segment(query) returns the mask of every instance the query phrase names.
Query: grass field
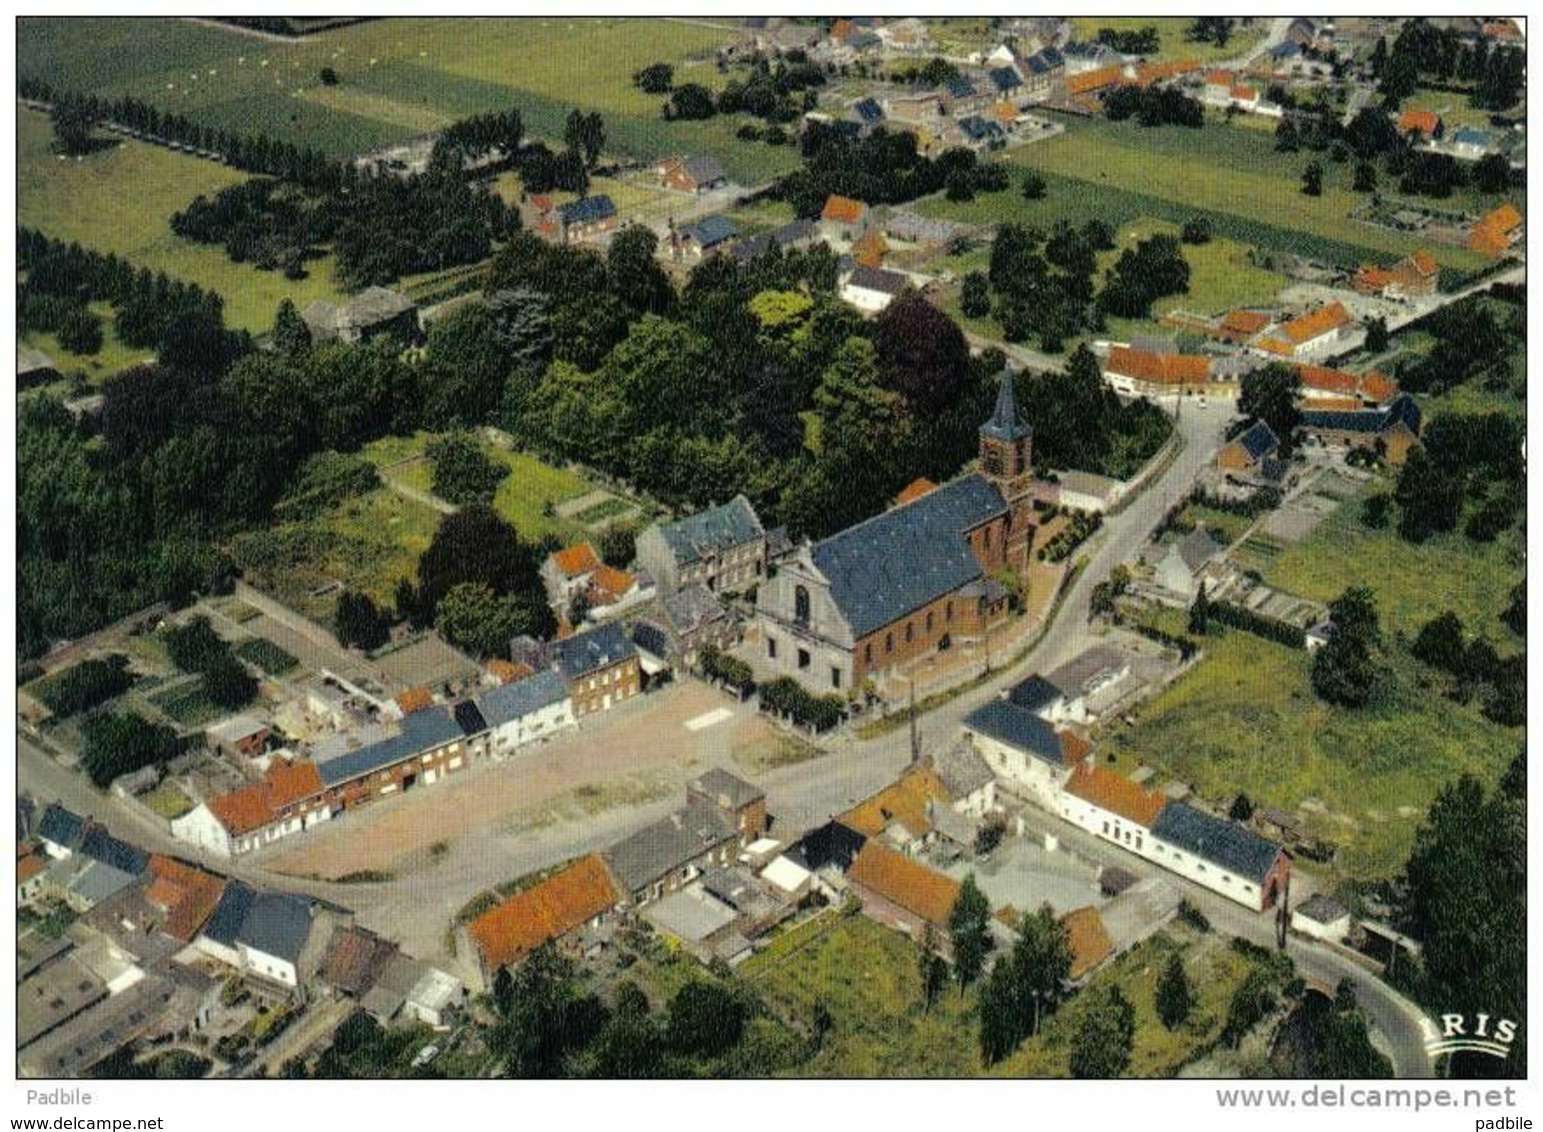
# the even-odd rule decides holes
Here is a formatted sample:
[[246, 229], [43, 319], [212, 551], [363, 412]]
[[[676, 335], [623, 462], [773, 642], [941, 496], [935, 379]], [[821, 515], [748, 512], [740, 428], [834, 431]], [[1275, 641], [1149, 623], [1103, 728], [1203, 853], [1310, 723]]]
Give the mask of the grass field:
[[[300, 307], [316, 299], [339, 301], [340, 293], [333, 282], [330, 258], [311, 262], [307, 279], [296, 281], [229, 260], [221, 247], [197, 244], [173, 235], [168, 218], [201, 194], [210, 195], [248, 178], [237, 170], [130, 139], [79, 160], [62, 160], [52, 152], [52, 128], [45, 114], [21, 108], [18, 112], [18, 220], [53, 237], [124, 256], [137, 265], [212, 289], [224, 297], [227, 323], [256, 333], [268, 330], [281, 299], [289, 297]], [[93, 373], [104, 375], [144, 356], [142, 351], [128, 351], [110, 339]], [[41, 339], [36, 342], [60, 363], [74, 362], [73, 356], [53, 350]]]
[[1100, 28], [1111, 28], [1118, 31], [1138, 31], [1148, 26], [1157, 28], [1160, 39], [1160, 49], [1150, 58], [1164, 60], [1194, 59], [1203, 62], [1231, 59], [1244, 54], [1268, 32], [1269, 20], [1265, 18], [1254, 18], [1249, 25], [1235, 24], [1232, 36], [1223, 48], [1210, 43], [1192, 43], [1185, 37], [1193, 19], [1180, 17], [1126, 17], [1088, 16], [1072, 18], [1074, 37], [1082, 41], [1095, 41]]
[[[263, 133], [344, 156], [428, 131], [475, 112], [518, 107], [533, 134], [560, 140], [567, 112], [575, 106], [605, 115], [610, 151], [647, 159], [678, 150], [699, 150], [716, 154], [736, 178], [754, 184], [797, 163], [795, 151], [734, 138], [740, 119], [666, 123], [659, 112], [662, 100], [631, 85], [631, 73], [654, 60], [673, 64], [678, 80], [719, 87], [725, 80], [711, 63], [713, 50], [733, 38], [733, 30], [657, 19], [579, 18], [482, 19], [425, 17], [376, 20], [323, 32], [293, 43], [270, 42], [177, 19], [27, 19], [18, 26], [19, 49], [28, 73], [62, 86], [109, 95], [131, 94], [216, 127]], [[322, 66], [334, 68], [342, 81], [328, 88], [318, 78]]]
[[175, 783], [167, 781], [163, 783], [154, 790], [139, 797], [139, 801], [159, 816], [168, 820], [173, 820], [191, 811], [195, 807], [193, 802]]
[[[483, 444], [483, 451], [491, 459], [508, 467], [511, 473], [500, 482], [492, 505], [527, 540], [536, 540], [550, 533], [563, 538], [580, 534], [583, 526], [565, 522], [554, 514], [547, 514], [548, 507], [586, 494], [593, 486], [576, 472], [551, 466], [531, 454], [507, 450], [491, 444]], [[411, 437], [389, 437], [366, 446], [362, 454], [382, 468], [391, 468], [386, 474], [408, 487], [432, 493], [432, 471], [423, 453], [433, 434], [419, 433]]]
[[[1210, 218], [1215, 235], [1276, 252], [1295, 252], [1350, 266], [1369, 260], [1392, 261], [1426, 245], [1417, 237], [1356, 223], [1347, 214], [1364, 196], [1349, 191], [1350, 167], [1328, 164], [1323, 195], [1314, 199], [1297, 191], [1306, 155], [1276, 153], [1269, 134], [1215, 126], [1194, 130], [1177, 127], [1142, 128], [1129, 122], [1064, 118], [1066, 133], [1009, 151], [1010, 163], [1036, 168], [1046, 177], [1049, 193], [1040, 201], [1024, 201], [1015, 191], [981, 196], [971, 202], [950, 202], [938, 196], [921, 203], [920, 212], [974, 224], [1016, 219], [1045, 226], [1062, 217], [1077, 224], [1099, 217], [1119, 228], [1145, 217], [1177, 224], [1199, 214]], [[1427, 249], [1446, 267], [1471, 272], [1488, 261], [1464, 248], [1433, 244]]]
[[1401, 103], [1401, 108], [1411, 110], [1428, 110], [1438, 113], [1448, 134], [1461, 127], [1471, 126], [1494, 135], [1496, 131], [1489, 121], [1491, 112], [1472, 106], [1468, 95], [1430, 89], [1421, 87]]
[[51, 358], [60, 374], [65, 375], [79, 374], [87, 383], [96, 384], [113, 374], [152, 357], [152, 352], [124, 345], [116, 336], [113, 320], [113, 308], [107, 303], [98, 302], [89, 304], [89, 308], [102, 320], [103, 346], [95, 355], [78, 355], [65, 350], [53, 334], [29, 333], [23, 336], [24, 342], [44, 352]]
[[1508, 602], [1510, 588], [1523, 577], [1518, 531], [1513, 530], [1490, 544], [1477, 543], [1456, 532], [1436, 536], [1421, 544], [1407, 543], [1391, 527], [1373, 531], [1359, 522], [1359, 500], [1351, 500], [1334, 512], [1304, 541], [1283, 551], [1262, 571], [1268, 584], [1299, 595], [1327, 603], [1353, 584], [1369, 586], [1376, 596], [1383, 629], [1413, 637], [1424, 623], [1445, 609], [1456, 611], [1470, 632], [1480, 632], [1504, 652], [1514, 651], [1519, 642], [1498, 619]]
[[1458, 705], [1443, 699], [1422, 668], [1395, 644], [1385, 650], [1389, 680], [1374, 703], [1356, 711], [1330, 708], [1311, 691], [1309, 655], [1236, 630], [1223, 630], [1205, 638], [1206, 656], [1195, 668], [1137, 712], [1135, 727], [1119, 725], [1103, 733], [1102, 744], [1125, 771], [1144, 763], [1193, 784], [1201, 796], [1217, 801], [1243, 790], [1255, 804], [1294, 811], [1303, 803], [1322, 802], [1328, 811], [1309, 815], [1312, 833], [1340, 848], [1338, 868], [1351, 877], [1385, 877], [1396, 872], [1407, 856], [1417, 824], [1439, 789], [1467, 771], [1491, 783], [1503, 770], [1522, 738], [1520, 729], [1505, 729], [1483, 718], [1477, 704]]

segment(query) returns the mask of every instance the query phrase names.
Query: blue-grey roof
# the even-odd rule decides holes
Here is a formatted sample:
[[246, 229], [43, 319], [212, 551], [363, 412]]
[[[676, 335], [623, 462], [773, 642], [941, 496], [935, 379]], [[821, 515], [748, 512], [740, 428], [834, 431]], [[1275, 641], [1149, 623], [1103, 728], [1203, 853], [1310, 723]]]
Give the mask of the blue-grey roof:
[[1382, 410], [1302, 410], [1302, 423], [1305, 428], [1371, 434], [1381, 434], [1402, 423], [1418, 436], [1421, 422], [1421, 414], [1412, 397], [1404, 392]]
[[977, 115], [973, 115], [960, 120], [958, 125], [968, 138], [976, 141], [993, 139], [1005, 136], [1003, 129], [999, 124], [993, 121], [989, 121]]
[[730, 254], [737, 260], [747, 260], [774, 247], [787, 247], [799, 242], [812, 239], [816, 231], [814, 221], [807, 219], [798, 219], [773, 230], [765, 231], [737, 242], [730, 250]]
[[1465, 126], [1456, 130], [1452, 137], [1453, 141], [1460, 144], [1468, 144], [1487, 148], [1491, 143], [1490, 135], [1471, 126]]
[[752, 506], [742, 494], [728, 502], [669, 523], [661, 523], [657, 530], [679, 564], [688, 564], [700, 560], [706, 553], [723, 551], [765, 536], [764, 529]]
[[1013, 441], [1032, 435], [1032, 428], [1020, 420], [1015, 394], [1014, 379], [1010, 370], [1004, 370], [1000, 376], [998, 395], [993, 415], [979, 430], [982, 436], [1004, 441]]
[[817, 871], [828, 866], [834, 866], [844, 872], [865, 845], [867, 838], [864, 834], [834, 819], [806, 833], [788, 849], [785, 855], [809, 871]]
[[727, 179], [727, 172], [718, 160], [708, 155], [695, 155], [685, 158], [681, 163], [681, 170], [699, 185], [709, 184]]
[[1005, 93], [1022, 85], [1022, 81], [1016, 72], [1011, 68], [1006, 66], [992, 69], [988, 75], [999, 92]]
[[903, 274], [863, 264], [853, 266], [847, 280], [849, 286], [890, 295], [897, 295], [904, 291], [910, 283], [909, 278]]
[[1251, 460], [1257, 461], [1278, 449], [1279, 445], [1278, 439], [1268, 424], [1263, 421], [1258, 421], [1238, 437], [1236, 441], [1243, 449]]
[[725, 216], [709, 216], [691, 224], [685, 225], [681, 230], [683, 234], [705, 249], [734, 238], [737, 234], [737, 227]]
[[556, 642], [552, 646], [554, 658], [562, 675], [569, 681], [576, 680], [591, 672], [611, 666], [636, 655], [636, 648], [628, 638], [622, 625], [618, 623], [611, 623]]
[[1301, 53], [1300, 45], [1295, 42], [1287, 40], [1271, 49], [1272, 56], [1276, 58], [1288, 58], [1297, 55]]
[[696, 584], [682, 589], [661, 599], [661, 608], [670, 629], [679, 634], [691, 633], [712, 622], [721, 620], [729, 616], [728, 610], [718, 598], [702, 584]]
[[1034, 674], [1012, 687], [1007, 694], [1008, 701], [1013, 704], [1036, 714], [1065, 695], [1062, 689], [1039, 674]]
[[563, 223], [567, 225], [602, 220], [615, 215], [616, 209], [610, 197], [604, 193], [591, 197], [587, 197], [559, 206], [557, 210]]
[[85, 856], [133, 876], [141, 875], [148, 868], [149, 856], [142, 850], [110, 835], [105, 827], [95, 824], [89, 824], [80, 843], [79, 852]]
[[569, 694], [563, 679], [555, 672], [547, 670], [493, 689], [475, 699], [481, 714], [490, 727], [496, 727], [524, 717], [566, 699]]
[[1063, 66], [1065, 61], [1061, 52], [1053, 46], [1048, 46], [1033, 57], [1041, 60], [1051, 68]]
[[1171, 802], [1162, 809], [1152, 827], [1152, 836], [1186, 851], [1226, 871], [1257, 883], [1262, 882], [1282, 850], [1282, 846], [1262, 838], [1236, 823], [1210, 815], [1180, 802]]
[[437, 706], [409, 714], [401, 721], [397, 734], [340, 755], [318, 764], [318, 770], [325, 784], [332, 786], [397, 763], [448, 743], [467, 734], [447, 708]]
[[94, 906], [134, 883], [135, 874], [96, 859], [88, 859], [84, 866], [74, 873], [67, 886], [70, 892], [90, 906]]
[[38, 829], [39, 837], [51, 843], [70, 848], [74, 848], [85, 829], [85, 822], [83, 818], [57, 803], [53, 803], [45, 808]]
[[875, 99], [869, 97], [861, 100], [854, 104], [853, 110], [865, 123], [874, 123], [884, 119], [883, 109]]
[[981, 576], [981, 568], [965, 537], [966, 532], [1006, 511], [998, 489], [979, 475], [968, 475], [944, 485], [903, 506], [892, 509], [815, 544], [811, 549], [812, 562], [830, 584], [832, 597], [856, 637], [864, 636], [920, 607], [958, 589]]
[[674, 651], [670, 636], [665, 629], [649, 621], [640, 621], [633, 627], [631, 639], [638, 648], [662, 660], [668, 660]]
[[309, 936], [311, 924], [311, 901], [305, 897], [283, 893], [261, 892], [233, 879], [228, 883], [216, 908], [203, 930], [204, 936], [227, 947], [243, 944], [262, 953], [293, 962], [297, 961]]
[[1056, 767], [1064, 766], [1062, 742], [1054, 727], [1031, 710], [1001, 698], [995, 698], [966, 716], [964, 722], [965, 727], [1032, 755]]
[[628, 836], [605, 851], [604, 858], [614, 877], [630, 893], [639, 892], [721, 844], [737, 836], [737, 831], [731, 819], [715, 806], [704, 802], [694, 802]]
[[945, 84], [945, 88], [952, 97], [961, 99], [975, 96], [977, 92], [976, 88], [972, 81], [961, 75], [951, 79]]
[[488, 729], [488, 723], [474, 700], [462, 700], [453, 705], [451, 709], [453, 717], [463, 733], [469, 736], [480, 734]]

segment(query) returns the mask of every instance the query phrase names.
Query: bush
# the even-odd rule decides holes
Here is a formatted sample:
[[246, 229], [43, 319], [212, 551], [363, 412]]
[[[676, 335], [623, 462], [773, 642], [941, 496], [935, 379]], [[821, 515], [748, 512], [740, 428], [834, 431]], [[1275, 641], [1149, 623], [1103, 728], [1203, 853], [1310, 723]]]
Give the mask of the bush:
[[1220, 623], [1293, 648], [1305, 648], [1305, 630], [1298, 626], [1256, 612], [1231, 602], [1215, 602], [1209, 606], [1209, 615]]
[[66, 350], [77, 355], [88, 356], [98, 354], [103, 344], [103, 332], [100, 318], [85, 307], [76, 307], [66, 315], [58, 331], [58, 343]]
[[128, 690], [135, 680], [128, 670], [128, 657], [116, 654], [102, 659], [88, 659], [45, 679], [33, 692], [56, 717], [64, 717], [93, 708]]
[[716, 680], [734, 689], [742, 696], [755, 690], [753, 671], [750, 665], [725, 653], [714, 645], [709, 644], [704, 646], [699, 653], [699, 662], [703, 675], [710, 680]]
[[122, 713], [97, 716], [89, 720], [83, 728], [85, 739], [82, 762], [93, 783], [103, 788], [120, 776], [170, 759], [178, 753], [181, 745], [174, 731], [164, 725], [153, 724], [137, 715]]
[[808, 692], [791, 677], [782, 677], [761, 687], [760, 692], [760, 705], [763, 710], [786, 716], [801, 725], [811, 727], [817, 731], [827, 730], [838, 725], [845, 716], [845, 705], [840, 697], [834, 695], [816, 696]]
[[1203, 217], [1196, 217], [1186, 222], [1183, 227], [1181, 239], [1184, 243], [1194, 245], [1202, 245], [1208, 243], [1212, 237], [1210, 221]]

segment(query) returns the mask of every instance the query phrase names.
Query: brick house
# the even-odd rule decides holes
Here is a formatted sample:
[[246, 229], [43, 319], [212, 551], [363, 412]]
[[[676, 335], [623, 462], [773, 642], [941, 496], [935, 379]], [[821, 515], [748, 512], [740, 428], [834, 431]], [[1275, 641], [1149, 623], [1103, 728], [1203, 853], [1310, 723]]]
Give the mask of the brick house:
[[718, 770], [704, 774], [688, 785], [687, 805], [614, 844], [602, 855], [626, 902], [639, 906], [681, 889], [710, 868], [730, 866], [737, 859], [739, 851], [765, 831], [764, 793], [726, 771]]
[[739, 593], [760, 581], [766, 572], [766, 534], [759, 518], [744, 495], [737, 495], [729, 502], [671, 522], [657, 522], [639, 534], [636, 543], [637, 564], [653, 578], [660, 594], [667, 595], [698, 583], [714, 593]]
[[1408, 393], [1398, 395], [1385, 409], [1303, 409], [1302, 428], [1310, 436], [1330, 447], [1365, 447], [1377, 451], [1391, 464], [1402, 465], [1413, 448], [1418, 445], [1421, 420], [1420, 410]]
[[861, 903], [863, 914], [919, 942], [930, 924], [935, 948], [946, 959], [950, 958], [949, 916], [958, 898], [960, 887], [953, 879], [877, 841], [869, 840], [855, 858], [847, 874], [848, 884]]
[[1032, 429], [1019, 421], [1010, 377], [1004, 377], [994, 416], [979, 429], [980, 469], [826, 539], [797, 549], [759, 589], [756, 614], [765, 665], [820, 692], [854, 690], [868, 677], [950, 647], [955, 640], [977, 639], [1009, 615], [1008, 592], [991, 574], [1004, 570], [1020, 574], [1027, 568], [1034, 527], [1032, 507]]
[[1279, 440], [1266, 422], [1259, 421], [1224, 446], [1216, 455], [1216, 467], [1227, 471], [1244, 472], [1256, 472], [1262, 467], [1263, 462], [1275, 455], [1279, 448]]
[[537, 642], [527, 637], [516, 638], [511, 647], [515, 659], [529, 664], [538, 670], [555, 669], [566, 685], [572, 700], [572, 713], [575, 720], [609, 708], [638, 694], [642, 683], [642, 671], [638, 652], [621, 625], [612, 623], [551, 643]]
[[591, 241], [616, 229], [618, 222], [618, 211], [609, 195], [599, 194], [557, 206], [549, 215], [550, 219], [543, 230], [565, 244]]
[[675, 191], [698, 194], [723, 186], [728, 180], [727, 173], [721, 164], [712, 157], [699, 155], [695, 156], [675, 156], [660, 163], [655, 168], [661, 187]]

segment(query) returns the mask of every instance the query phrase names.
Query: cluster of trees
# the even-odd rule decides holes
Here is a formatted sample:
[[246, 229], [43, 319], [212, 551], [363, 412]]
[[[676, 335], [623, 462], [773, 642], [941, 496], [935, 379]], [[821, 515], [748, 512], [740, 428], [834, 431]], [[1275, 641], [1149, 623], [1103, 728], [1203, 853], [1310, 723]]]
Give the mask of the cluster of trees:
[[490, 154], [499, 153], [509, 160], [518, 154], [524, 139], [523, 120], [517, 108], [505, 111], [490, 111], [458, 120], [445, 128], [436, 139], [430, 163], [453, 167], [457, 161], [462, 165], [478, 162]]
[[1519, 726], [1525, 722], [1525, 653], [1502, 659], [1491, 644], [1480, 635], [1468, 640], [1461, 618], [1449, 609], [1426, 623], [1411, 644], [1411, 651], [1419, 660], [1451, 676], [1453, 681], [1452, 695], [1462, 703], [1482, 694], [1484, 715], [1505, 726]]
[[1381, 644], [1381, 636], [1375, 598], [1369, 587], [1350, 587], [1329, 606], [1329, 618], [1335, 628], [1327, 643], [1316, 651], [1311, 670], [1311, 680], [1315, 693], [1326, 702], [1355, 709], [1368, 703], [1379, 685], [1383, 673], [1378, 661]]
[[223, 298], [194, 285], [134, 266], [114, 254], [104, 254], [50, 238], [32, 228], [19, 228], [17, 244], [18, 266], [28, 274], [23, 293], [23, 311], [42, 312], [41, 295], [66, 308], [83, 308], [92, 301], [108, 302], [115, 307], [114, 329], [120, 341], [134, 347], [155, 348], [165, 355], [208, 349], [215, 364], [250, 347], [246, 339], [223, 329]]
[[1008, 183], [998, 172], [988, 172], [972, 150], [961, 147], [949, 148], [933, 158], [918, 153], [915, 134], [878, 129], [864, 137], [855, 136], [835, 123], [812, 123], [805, 127], [800, 143], [804, 165], [778, 179], [773, 195], [791, 203], [799, 217], [817, 216], [830, 194], [844, 195], [870, 204], [900, 204], [953, 186], [983, 192], [1005, 190]]
[[1283, 363], [1273, 362], [1244, 375], [1239, 392], [1239, 410], [1249, 421], [1262, 421], [1270, 428], [1279, 442], [1281, 459], [1288, 458], [1295, 447], [1295, 433], [1301, 422], [1299, 403], [1302, 385], [1300, 372], [1296, 367]]
[[781, 677], [761, 686], [759, 702], [761, 709], [787, 718], [801, 726], [806, 726], [818, 731], [824, 731], [836, 726], [845, 718], [845, 706], [841, 697], [834, 694], [819, 696], [810, 693], [791, 677]]
[[345, 589], [338, 597], [334, 617], [335, 632], [340, 643], [347, 647], [354, 647], [366, 651], [378, 648], [386, 643], [390, 636], [391, 618], [388, 612], [381, 609], [369, 595]]
[[1198, 128], [1204, 125], [1204, 108], [1199, 101], [1172, 87], [1141, 87], [1130, 85], [1120, 85], [1107, 92], [1103, 101], [1105, 116], [1112, 121], [1121, 121], [1133, 118], [1142, 127], [1170, 125]]
[[713, 644], [706, 644], [699, 651], [699, 664], [703, 677], [718, 681], [743, 695], [754, 690], [755, 686], [753, 670], [748, 663], [724, 652]]
[[944, 85], [960, 76], [960, 71], [955, 64], [940, 56], [933, 56], [922, 64], [909, 64], [897, 66], [889, 75], [891, 82], [908, 84], [930, 88]]
[[816, 90], [826, 84], [826, 71], [800, 54], [774, 61], [758, 56], [751, 61], [746, 77], [730, 79], [716, 95], [704, 85], [690, 82], [674, 85], [672, 68], [664, 64], [653, 64], [634, 75], [635, 84], [649, 93], [667, 93], [669, 97], [661, 109], [664, 120], [702, 120], [721, 114], [745, 113], [774, 124], [788, 124], [816, 106]]
[[101, 348], [104, 338], [101, 320], [78, 294], [55, 294], [34, 289], [24, 282], [19, 286], [18, 303], [18, 332], [24, 335], [30, 333], [53, 334], [64, 349], [77, 355], [88, 356], [96, 354]]
[[[44, 81], [22, 75], [18, 81], [18, 92], [24, 98], [70, 107], [68, 118], [69, 143], [60, 137], [61, 144], [82, 145], [81, 134], [101, 122], [111, 122], [149, 140], [182, 147], [214, 156], [236, 169], [276, 177], [311, 188], [331, 190], [348, 180], [353, 167], [330, 159], [320, 152], [257, 134], [245, 135], [207, 126], [134, 97], [124, 96], [109, 100], [58, 89]], [[56, 135], [61, 126], [55, 119]]]
[[1011, 1054], [1025, 1040], [1037, 1034], [1044, 1020], [1053, 1014], [1067, 995], [1072, 958], [1068, 931], [1047, 904], [1020, 917], [1019, 934], [1010, 953], [998, 958], [980, 991], [980, 1042], [983, 1061], [991, 1066]]
[[168, 626], [162, 633], [162, 640], [174, 665], [184, 672], [200, 674], [203, 691], [214, 703], [231, 712], [250, 702], [257, 694], [257, 681], [235, 656], [229, 644], [217, 635], [206, 617], [198, 616], [181, 625]]
[[1525, 508], [1524, 420], [1503, 410], [1480, 414], [1440, 413], [1423, 430], [1421, 447], [1411, 452], [1400, 474], [1393, 496], [1399, 507], [1399, 533], [1404, 539], [1417, 542], [1457, 527], [1467, 505], [1468, 518], [1462, 529], [1468, 538], [1481, 542], [1492, 541], [1513, 526]]
[[[1413, 987], [1419, 1000], [1433, 1011], [1516, 1019], [1525, 1018], [1526, 962], [1526, 755], [1520, 750], [1489, 794], [1478, 780], [1466, 774], [1439, 793], [1419, 831], [1395, 894], [1402, 928], [1424, 942]], [[1520, 1028], [1504, 1062], [1464, 1052], [1451, 1055], [1449, 1074], [1456, 1077], [1507, 1075], [1527, 1075], [1526, 1026]]]
[[1370, 58], [1370, 65], [1387, 108], [1393, 109], [1414, 93], [1423, 79], [1442, 85], [1457, 84], [1471, 87], [1470, 100], [1474, 106], [1493, 111], [1505, 111], [1517, 105], [1525, 80], [1525, 51], [1483, 39], [1469, 39], [1453, 26], [1438, 27], [1421, 18], [1407, 21], [1391, 45], [1380, 39]]
[[1097, 252], [1113, 248], [1113, 229], [1106, 222], [1094, 220], [1077, 229], [1062, 221], [1049, 233], [1016, 222], [1000, 225], [993, 241], [987, 272], [982, 281], [966, 283], [967, 314], [983, 314], [984, 283], [996, 297], [995, 316], [1008, 342], [1019, 342], [1036, 337], [1042, 350], [1058, 353], [1066, 339], [1087, 330], [1101, 329], [1102, 307], [1093, 302]]
[[646, 995], [632, 982], [620, 983], [609, 1007], [583, 985], [572, 963], [547, 944], [527, 957], [513, 973], [504, 968], [495, 978], [491, 996], [497, 1018], [488, 1036], [489, 1047], [501, 1060], [509, 1076], [520, 1078], [594, 1077], [631, 1079], [709, 1075], [739, 1048], [758, 1005], [741, 986], [716, 979], [692, 979], [675, 992], [661, 1013], [654, 1013]]
[[1199, 17], [1194, 19], [1186, 30], [1186, 39], [1198, 43], [1211, 43], [1219, 47], [1225, 47], [1231, 39], [1235, 21], [1228, 17]]
[[33, 689], [33, 694], [44, 703], [56, 718], [62, 718], [92, 709], [128, 690], [134, 682], [127, 657], [119, 653], [107, 657], [87, 659], [47, 678]]
[[122, 775], [170, 760], [181, 751], [181, 742], [174, 731], [165, 725], [150, 722], [141, 716], [130, 712], [111, 712], [90, 717], [83, 725], [84, 744], [82, 752], [82, 764], [95, 786], [105, 787]]
[[1512, 379], [1512, 360], [1524, 347], [1526, 332], [1524, 300], [1503, 316], [1482, 297], [1473, 296], [1441, 308], [1422, 321], [1421, 327], [1432, 339], [1431, 349], [1424, 355], [1399, 360], [1394, 374], [1402, 389], [1416, 393], [1438, 394], [1468, 381], [1478, 381], [1485, 389], [1519, 392]]
[[1152, 302], [1161, 297], [1188, 292], [1190, 269], [1183, 256], [1179, 238], [1161, 232], [1141, 241], [1133, 248], [1126, 249], [1106, 275], [1105, 284], [1099, 296], [1100, 307], [1108, 314], [1128, 318], [1146, 318]]
[[1124, 55], [1153, 55], [1161, 50], [1161, 37], [1158, 28], [1152, 24], [1137, 29], [1121, 29], [1109, 27], [1100, 27], [1096, 33], [1096, 42]]
[[457, 505], [491, 502], [499, 485], [509, 474], [509, 467], [488, 457], [473, 436], [464, 432], [455, 432], [433, 439], [426, 448], [426, 455], [432, 471], [433, 492], [439, 497]]
[[296, 187], [274, 179], [256, 178], [223, 189], [211, 199], [200, 194], [184, 209], [173, 214], [170, 221], [173, 233], [199, 243], [222, 245], [232, 262], [251, 263], [260, 270], [282, 269], [288, 279], [304, 278], [306, 259], [314, 253], [316, 246], [332, 239], [334, 209], [319, 206], [315, 200]]

